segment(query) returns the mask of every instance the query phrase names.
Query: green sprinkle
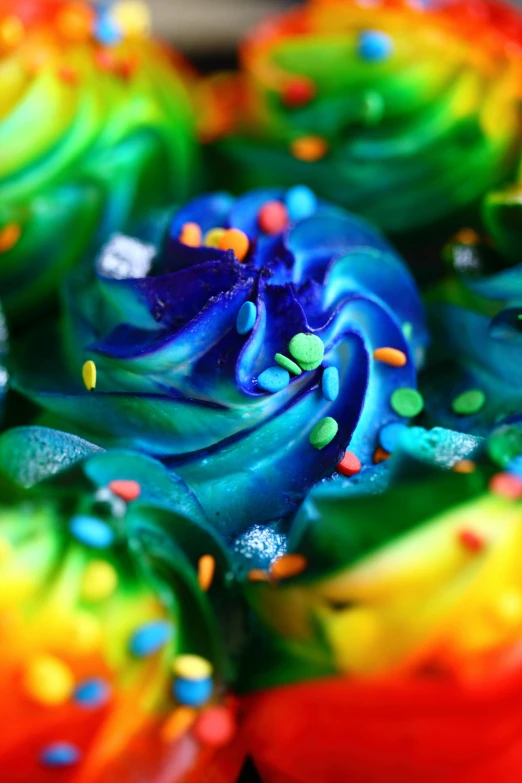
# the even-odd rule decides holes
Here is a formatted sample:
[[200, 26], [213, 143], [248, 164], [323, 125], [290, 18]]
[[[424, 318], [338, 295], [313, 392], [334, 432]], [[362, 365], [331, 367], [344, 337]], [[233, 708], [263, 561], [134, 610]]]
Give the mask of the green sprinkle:
[[289, 344], [289, 350], [291, 354], [296, 360], [302, 369], [307, 371], [315, 369], [320, 366], [324, 355], [324, 345], [321, 339], [316, 335], [304, 333], [299, 333], [293, 337]]
[[453, 400], [452, 404], [452, 408], [455, 414], [462, 415], [471, 415], [480, 411], [484, 405], [486, 400], [486, 395], [481, 389], [473, 389], [462, 393]]
[[294, 362], [289, 358], [277, 352], [274, 358], [277, 364], [278, 364], [289, 372], [297, 376], [302, 374], [301, 368]]
[[402, 327], [402, 331], [404, 336], [408, 341], [412, 339], [411, 338], [413, 333], [413, 325], [409, 322], [405, 322]]
[[318, 422], [314, 427], [310, 435], [310, 442], [313, 447], [320, 450], [327, 446], [335, 437], [338, 431], [338, 424], [336, 420], [331, 417], [325, 417]]
[[522, 320], [522, 313], [521, 313], [517, 315], [517, 318], [520, 320]]
[[424, 402], [422, 395], [416, 390], [412, 388], [399, 388], [391, 396], [390, 401], [392, 409], [399, 415], [408, 418], [416, 416], [423, 410]]

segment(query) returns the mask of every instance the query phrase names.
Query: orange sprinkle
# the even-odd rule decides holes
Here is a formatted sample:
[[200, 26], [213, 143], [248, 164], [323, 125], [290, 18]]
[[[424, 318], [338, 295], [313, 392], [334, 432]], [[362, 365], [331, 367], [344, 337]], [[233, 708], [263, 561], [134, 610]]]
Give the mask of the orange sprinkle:
[[95, 54], [95, 61], [98, 67], [102, 70], [111, 71], [115, 70], [116, 66], [116, 61], [111, 51], [107, 49], [99, 49]]
[[68, 84], [73, 85], [78, 82], [78, 75], [77, 71], [73, 68], [69, 66], [64, 65], [59, 68], [58, 73], [59, 78], [64, 82]]
[[17, 16], [12, 15], [4, 18], [0, 24], [0, 44], [9, 49], [14, 48], [20, 44], [23, 39], [25, 33], [23, 23]]
[[381, 362], [394, 367], [402, 367], [406, 365], [407, 361], [407, 355], [402, 351], [389, 347], [384, 347], [374, 350], [373, 355], [374, 359]]
[[304, 136], [292, 142], [290, 150], [293, 156], [298, 159], [305, 162], [315, 162], [325, 157], [329, 149], [327, 141], [319, 136]]
[[306, 558], [302, 555], [295, 553], [291, 554], [285, 554], [278, 558], [271, 564], [270, 571], [270, 575], [275, 579], [283, 579], [298, 575], [304, 571], [308, 564]]
[[198, 224], [191, 222], [187, 222], [182, 227], [179, 237], [179, 241], [183, 244], [190, 247], [197, 248], [201, 246], [202, 238], [202, 232], [200, 227]]
[[187, 732], [194, 722], [198, 714], [196, 710], [190, 707], [184, 706], [178, 706], [163, 725], [161, 732], [162, 739], [166, 742], [173, 742], [178, 739]]
[[245, 259], [250, 247], [250, 243], [246, 234], [241, 230], [232, 228], [225, 231], [219, 242], [219, 249], [226, 251], [227, 250], [232, 250], [237, 259], [241, 262]]
[[253, 569], [248, 572], [248, 577], [249, 581], [256, 582], [270, 582], [270, 577], [269, 573], [261, 569]]
[[484, 539], [478, 534], [471, 530], [461, 530], [458, 534], [458, 539], [460, 543], [464, 548], [473, 553], [477, 553], [483, 550], [485, 545]]
[[215, 572], [215, 558], [211, 555], [207, 554], [200, 557], [198, 564], [198, 582], [201, 589], [205, 592], [209, 590], [213, 580]]
[[94, 12], [82, 2], [69, 2], [58, 15], [56, 21], [57, 28], [60, 34], [66, 38], [73, 41], [81, 41], [87, 39], [90, 35], [92, 29], [94, 18]]
[[20, 238], [21, 234], [21, 227], [15, 223], [10, 223], [0, 230], [0, 253], [5, 253], [12, 249], [16, 245]]
[[464, 228], [457, 233], [452, 240], [456, 243], [466, 245], [474, 245], [480, 243], [480, 237], [477, 232], [470, 228]]
[[117, 69], [119, 75], [123, 80], [131, 79], [138, 69], [139, 63], [138, 57], [134, 55], [121, 60], [118, 64]]
[[391, 457], [390, 453], [386, 451], [381, 447], [378, 447], [375, 451], [373, 457], [373, 461], [376, 465], [381, 463], [385, 461]]
[[474, 472], [476, 467], [475, 463], [471, 460], [465, 459], [464, 460], [460, 460], [456, 462], [453, 466], [452, 470], [457, 473], [470, 474]]

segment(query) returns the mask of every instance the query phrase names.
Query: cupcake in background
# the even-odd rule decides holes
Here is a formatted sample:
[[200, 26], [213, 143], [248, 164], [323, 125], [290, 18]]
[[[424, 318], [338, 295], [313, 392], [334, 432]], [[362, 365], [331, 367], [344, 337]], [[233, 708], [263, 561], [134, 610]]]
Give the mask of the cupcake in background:
[[146, 5], [132, 2], [90, 4], [81, 0], [2, 0], [0, 11], [0, 295], [9, 316], [19, 314], [37, 306], [56, 288], [66, 271], [102, 239], [170, 199], [183, 199], [193, 184], [195, 157], [194, 118], [188, 88], [192, 77], [185, 63], [166, 47], [150, 38]]
[[[224, 689], [227, 675], [214, 616], [207, 594], [214, 578], [221, 581], [223, 562], [211, 536], [187, 515], [192, 499], [164, 491], [168, 485], [160, 465], [131, 453], [97, 454], [86, 444], [64, 434], [29, 429], [8, 431], [0, 440], [2, 470], [9, 458], [8, 476], [0, 473], [0, 712], [4, 728], [0, 742], [0, 767], [9, 783], [41, 783], [59, 778], [74, 783], [198, 783], [207, 774], [220, 783], [231, 783], [243, 762], [240, 749], [234, 745], [235, 707]], [[197, 572], [192, 563], [197, 549], [207, 558]], [[59, 461], [69, 469], [41, 482], [38, 477], [55, 472]], [[26, 484], [37, 482], [34, 489], [23, 490], [11, 483], [10, 476]], [[179, 542], [173, 531], [184, 528]]]
[[513, 173], [521, 140], [520, 106], [522, 19], [518, 10], [498, 2], [410, 3], [406, 0], [358, 3], [353, 0], [309, 0], [286, 13], [268, 18], [247, 36], [240, 47], [240, 73], [213, 76], [201, 86], [201, 133], [223, 182], [240, 189], [305, 182], [320, 195], [357, 212], [402, 241], [420, 241], [429, 247], [437, 230], [455, 223], [468, 210], [473, 216], [480, 199], [493, 185], [507, 180]]
[[[55, 331], [37, 334], [20, 354], [16, 375], [17, 387], [52, 415], [53, 426], [74, 431], [98, 445], [125, 445], [155, 456], [191, 487], [213, 526], [229, 544], [252, 525], [278, 522], [293, 515], [308, 490], [319, 480], [334, 473], [349, 446], [363, 466], [373, 465], [383, 425], [411, 421], [422, 409], [422, 399], [416, 388], [417, 367], [421, 365], [427, 338], [420, 294], [405, 264], [382, 235], [363, 220], [314, 196], [304, 185], [291, 188], [251, 191], [237, 198], [223, 192], [202, 195], [148, 228], [144, 236], [114, 236], [93, 264], [72, 275], [66, 287], [63, 321]], [[265, 499], [253, 512], [251, 498], [258, 493]]]
[[[244, 659], [242, 717], [247, 746], [265, 783], [305, 783], [310, 780], [362, 783], [415, 783], [428, 779], [434, 783], [512, 783], [522, 766], [522, 707], [522, 583], [520, 579], [522, 480], [512, 473], [496, 473], [480, 449], [456, 461], [453, 446], [457, 434], [447, 433], [446, 459], [452, 470], [434, 470], [423, 457], [433, 436], [418, 430], [407, 435], [406, 460], [400, 448], [392, 459], [395, 480], [387, 493], [371, 497], [354, 497], [341, 482], [327, 482], [311, 492], [295, 522], [288, 553], [274, 561], [268, 571], [251, 570], [243, 585], [254, 614], [251, 645]], [[442, 458], [440, 432], [433, 457]]]

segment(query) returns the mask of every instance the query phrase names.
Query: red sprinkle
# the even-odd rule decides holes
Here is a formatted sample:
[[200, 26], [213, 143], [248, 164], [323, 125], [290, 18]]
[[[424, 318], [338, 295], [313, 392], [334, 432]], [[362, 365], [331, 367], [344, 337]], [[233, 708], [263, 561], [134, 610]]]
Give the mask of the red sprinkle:
[[72, 67], [66, 65], [59, 67], [58, 74], [59, 78], [65, 83], [72, 85], [77, 84], [78, 80], [78, 74], [76, 70]]
[[109, 490], [126, 502], [131, 502], [137, 499], [141, 494], [141, 487], [138, 482], [131, 480], [114, 480], [109, 483]]
[[287, 84], [284, 90], [282, 98], [285, 105], [291, 108], [297, 108], [306, 105], [312, 101], [316, 95], [316, 88], [313, 82], [305, 78], [296, 78]]
[[258, 214], [258, 224], [260, 228], [264, 233], [272, 235], [280, 233], [286, 229], [289, 223], [289, 219], [287, 209], [285, 205], [278, 201], [269, 201], [260, 210]]
[[224, 706], [217, 705], [210, 707], [200, 714], [196, 722], [194, 728], [194, 734], [197, 740], [202, 743], [212, 747], [221, 747], [229, 743], [235, 733], [236, 729], [235, 719], [231, 710]]
[[358, 457], [350, 451], [347, 450], [342, 460], [337, 466], [337, 471], [344, 476], [350, 477], [360, 472], [361, 468], [361, 463]]
[[492, 493], [508, 499], [515, 500], [522, 498], [522, 479], [513, 474], [504, 471], [493, 476], [489, 484], [489, 488]]
[[477, 553], [483, 550], [485, 546], [485, 540], [478, 534], [468, 529], [459, 531], [458, 535], [458, 539], [461, 545], [470, 552]]

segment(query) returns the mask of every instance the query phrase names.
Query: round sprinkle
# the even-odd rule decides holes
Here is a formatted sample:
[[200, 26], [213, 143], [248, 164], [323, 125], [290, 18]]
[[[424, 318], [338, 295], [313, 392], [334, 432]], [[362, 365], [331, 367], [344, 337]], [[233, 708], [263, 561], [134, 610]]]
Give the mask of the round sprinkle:
[[174, 681], [173, 690], [174, 696], [177, 702], [181, 705], [192, 707], [200, 707], [204, 705], [211, 699], [213, 690], [213, 683], [211, 678], [197, 680], [193, 680], [182, 678], [178, 678]]
[[108, 683], [104, 680], [99, 678], [93, 678], [84, 681], [78, 685], [74, 692], [74, 701], [81, 706], [87, 708], [95, 708], [101, 706], [107, 702], [109, 698], [110, 690]]
[[270, 574], [262, 569], [251, 569], [248, 573], [247, 577], [249, 581], [254, 582], [270, 582]]
[[274, 357], [275, 361], [282, 367], [292, 374], [298, 376], [302, 374], [302, 370], [297, 364], [283, 354], [276, 353]]
[[328, 152], [329, 148], [327, 141], [321, 137], [317, 136], [303, 136], [293, 141], [290, 148], [291, 153], [295, 158], [304, 162], [315, 162], [320, 160], [325, 157]]
[[413, 325], [409, 322], [405, 322], [402, 327], [402, 331], [404, 336], [406, 340], [410, 341], [413, 335]]
[[324, 344], [318, 336], [311, 334], [303, 333], [299, 333], [292, 338], [289, 344], [289, 350], [291, 354], [303, 370], [313, 370], [320, 366], [323, 358], [325, 349]]
[[69, 528], [73, 537], [86, 546], [96, 549], [105, 549], [111, 546], [114, 540], [114, 534], [110, 526], [103, 521], [91, 516], [85, 515], [77, 515], [70, 521]]
[[359, 35], [357, 50], [360, 57], [365, 60], [373, 62], [379, 62], [387, 59], [393, 54], [393, 40], [386, 33], [376, 30], [366, 30]]
[[424, 402], [422, 395], [416, 390], [412, 388], [399, 388], [391, 396], [390, 401], [392, 409], [399, 415], [406, 418], [410, 418], [416, 416], [423, 410]]
[[219, 248], [220, 242], [226, 230], [224, 228], [216, 227], [211, 229], [206, 233], [203, 241], [205, 246], [215, 248]]
[[108, 485], [111, 492], [127, 503], [134, 501], [141, 495], [141, 486], [137, 481], [131, 480], [113, 480]]
[[379, 439], [381, 447], [388, 453], [394, 452], [403, 433], [408, 429], [406, 425], [400, 422], [393, 422], [382, 427], [379, 434]]
[[91, 360], [89, 360], [84, 363], [82, 370], [82, 375], [83, 381], [87, 391], [91, 391], [96, 388], [97, 378], [97, 369], [95, 363]]
[[180, 243], [190, 247], [197, 248], [201, 246], [202, 234], [200, 226], [193, 222], [187, 222], [182, 227], [179, 237]]
[[361, 469], [361, 463], [358, 457], [352, 451], [346, 451], [346, 452], [342, 460], [337, 466], [336, 471], [345, 477], [351, 477], [359, 473]]
[[336, 367], [326, 367], [323, 373], [322, 380], [322, 393], [324, 398], [329, 401], [335, 401], [339, 394], [339, 373]]
[[196, 681], [206, 679], [212, 676], [213, 672], [213, 667], [210, 661], [200, 656], [196, 655], [185, 654], [177, 657], [174, 662], [173, 669], [175, 676], [188, 680]]
[[226, 745], [230, 742], [236, 731], [236, 724], [231, 710], [224, 706], [220, 705], [215, 705], [206, 709], [201, 713], [196, 722], [194, 728], [194, 733], [197, 740], [203, 744], [212, 747], [218, 748]]
[[312, 190], [306, 186], [302, 185], [297, 185], [287, 191], [285, 200], [290, 220], [294, 222], [308, 218], [315, 214], [318, 208], [318, 200]]
[[465, 459], [457, 461], [452, 468], [453, 472], [464, 474], [470, 474], [474, 472], [476, 468], [475, 464], [472, 460]]
[[285, 86], [282, 98], [284, 104], [290, 108], [297, 108], [308, 104], [313, 100], [316, 95], [316, 88], [313, 82], [309, 79], [303, 77], [293, 79]]
[[493, 476], [489, 484], [489, 489], [493, 494], [512, 500], [519, 500], [522, 496], [522, 479], [515, 475], [507, 472], [502, 472]]
[[458, 532], [458, 540], [462, 547], [473, 553], [477, 553], [483, 550], [485, 546], [484, 538], [472, 530], [466, 529]]
[[286, 205], [279, 201], [271, 201], [263, 205], [259, 211], [258, 216], [258, 224], [260, 229], [265, 233], [271, 235], [275, 235], [284, 231], [289, 226], [289, 218]]
[[375, 451], [373, 457], [373, 463], [376, 465], [380, 464], [385, 461], [389, 459], [391, 455], [381, 447], [378, 447]]
[[385, 347], [374, 350], [373, 354], [375, 360], [394, 367], [402, 367], [406, 365], [407, 361], [407, 355], [402, 351], [388, 347]]
[[116, 571], [111, 564], [102, 560], [93, 560], [87, 566], [84, 573], [82, 583], [82, 596], [85, 600], [94, 602], [106, 599], [113, 594], [117, 586], [118, 579]]
[[58, 742], [48, 746], [41, 752], [40, 757], [41, 762], [44, 766], [51, 767], [68, 767], [77, 763], [80, 757], [80, 753], [78, 749], [75, 745], [65, 742]]
[[318, 422], [314, 427], [310, 435], [310, 442], [313, 447], [319, 450], [321, 450], [331, 443], [337, 434], [338, 430], [338, 424], [336, 420], [331, 417], [325, 417]]
[[303, 555], [296, 553], [289, 554], [284, 554], [273, 561], [270, 567], [270, 576], [274, 579], [278, 580], [292, 577], [301, 573], [306, 569], [308, 564], [307, 560]]
[[166, 742], [173, 742], [178, 739], [190, 729], [198, 714], [196, 710], [190, 707], [185, 706], [181, 706], [176, 708], [166, 721], [162, 728], [162, 739]]
[[167, 622], [163, 620], [156, 620], [145, 624], [138, 629], [132, 636], [130, 642], [130, 652], [136, 657], [141, 658], [148, 657], [156, 653], [160, 650], [168, 643], [172, 636], [172, 626]]
[[18, 242], [21, 236], [21, 227], [15, 223], [9, 223], [0, 230], [0, 253], [5, 253], [12, 249]]
[[239, 262], [243, 262], [246, 257], [250, 247], [250, 242], [246, 234], [242, 230], [231, 228], [233, 229], [227, 229], [222, 236], [219, 243], [219, 249], [225, 251], [232, 250]]
[[23, 40], [25, 33], [24, 27], [22, 22], [16, 15], [8, 15], [0, 22], [0, 43], [6, 48], [12, 49], [19, 45]]
[[74, 685], [73, 675], [69, 667], [55, 656], [41, 654], [29, 662], [24, 677], [24, 688], [26, 692], [34, 701], [50, 706], [60, 705], [68, 701], [73, 691]]
[[486, 397], [483, 391], [479, 389], [473, 389], [462, 393], [452, 401], [452, 409], [455, 414], [460, 415], [472, 415], [478, 413], [483, 407], [486, 401]]
[[214, 577], [216, 564], [215, 559], [212, 555], [208, 554], [200, 557], [198, 564], [198, 582], [200, 587], [204, 592], [208, 591], [212, 583]]
[[240, 335], [244, 335], [250, 332], [254, 326], [257, 318], [257, 309], [255, 303], [248, 301], [244, 303], [239, 311], [236, 322], [236, 327], [237, 331]]
[[290, 380], [290, 376], [288, 371], [282, 367], [277, 365], [267, 369], [260, 374], [257, 381], [260, 388], [270, 393], [275, 393], [287, 387]]

